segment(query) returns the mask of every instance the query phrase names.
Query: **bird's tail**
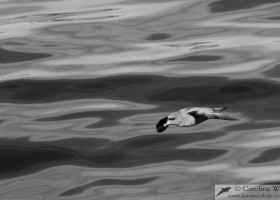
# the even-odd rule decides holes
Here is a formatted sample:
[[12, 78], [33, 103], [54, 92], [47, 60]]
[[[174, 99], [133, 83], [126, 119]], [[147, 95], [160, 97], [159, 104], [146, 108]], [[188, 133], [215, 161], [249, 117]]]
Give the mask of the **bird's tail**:
[[208, 114], [207, 117], [210, 119], [214, 119], [229, 120], [238, 120], [240, 119], [231, 116], [219, 113], [210, 113], [212, 114]]
[[222, 107], [220, 108], [213, 108], [214, 112], [220, 113], [228, 108], [226, 107]]

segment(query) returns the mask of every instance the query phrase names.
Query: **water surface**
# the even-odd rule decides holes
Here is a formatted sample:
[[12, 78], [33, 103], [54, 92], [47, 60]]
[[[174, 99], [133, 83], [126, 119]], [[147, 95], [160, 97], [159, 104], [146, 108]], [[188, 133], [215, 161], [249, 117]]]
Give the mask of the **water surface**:
[[[0, 117], [0, 159], [0, 199], [50, 200], [69, 199], [127, 200], [214, 199], [214, 184], [258, 184], [279, 183], [280, 143], [279, 127], [280, 67], [279, 53], [280, 47], [279, 0], [268, 0], [164, 1], [81, 0], [11, 1], [1, 0], [0, 17]], [[226, 121], [210, 120], [190, 128], [169, 127], [163, 134], [156, 133], [155, 124], [168, 113], [190, 106], [228, 107], [227, 113], [243, 119], [239, 121]]]

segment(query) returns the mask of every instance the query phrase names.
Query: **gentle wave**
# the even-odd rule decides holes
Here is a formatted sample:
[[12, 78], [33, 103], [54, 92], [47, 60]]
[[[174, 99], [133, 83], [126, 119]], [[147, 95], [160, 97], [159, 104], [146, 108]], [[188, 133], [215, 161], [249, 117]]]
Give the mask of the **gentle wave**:
[[[84, 0], [34, 1], [16, 2], [2, 0], [0, 11], [1, 42], [0, 55], [0, 157], [1, 199], [132, 199], [214, 199], [214, 184], [279, 183], [279, 97], [280, 62], [279, 57], [279, 0], [261, 0], [171, 1], [136, 1], [130, 2], [119, 0]], [[210, 120], [191, 128], [170, 127], [165, 134], [156, 133], [155, 126], [158, 120], [177, 110], [188, 106], [207, 106], [211, 107], [228, 106], [227, 112], [242, 119], [237, 122]]]

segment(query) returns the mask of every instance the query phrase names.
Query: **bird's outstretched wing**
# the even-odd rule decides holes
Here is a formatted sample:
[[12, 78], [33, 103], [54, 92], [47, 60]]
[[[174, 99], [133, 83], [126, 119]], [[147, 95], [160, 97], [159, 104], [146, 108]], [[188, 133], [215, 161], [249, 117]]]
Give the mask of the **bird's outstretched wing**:
[[187, 114], [192, 115], [196, 120], [200, 120], [198, 122], [201, 120], [209, 119], [213, 119], [228, 120], [239, 120], [239, 119], [225, 114], [212, 112], [204, 112], [199, 110], [195, 110], [187, 113]]
[[239, 119], [225, 114], [219, 113], [210, 113], [206, 115], [209, 119], [213, 119], [228, 120], [239, 120]]
[[204, 114], [206, 113], [196, 110], [191, 110], [186, 113], [186, 114], [191, 116], [195, 119], [194, 124], [198, 124], [202, 122], [203, 122], [209, 118]]

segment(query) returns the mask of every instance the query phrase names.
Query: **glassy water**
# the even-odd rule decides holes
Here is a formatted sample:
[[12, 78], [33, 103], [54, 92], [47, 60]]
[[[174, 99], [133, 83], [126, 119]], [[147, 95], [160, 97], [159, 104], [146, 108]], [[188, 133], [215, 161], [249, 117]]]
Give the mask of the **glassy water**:
[[[214, 184], [241, 184], [280, 183], [280, 127], [279, 123], [280, 71], [280, 29], [279, 0], [221, 0], [211, 1], [183, 0], [170, 1], [162, 0], [152, 1], [92, 0], [47, 0], [43, 1], [23, 0], [1, 0], [0, 17], [0, 62], [1, 66], [0, 81], [0, 137], [0, 186], [0, 200], [15, 200], [94, 200], [159, 200], [214, 199]], [[163, 134], [156, 133], [155, 126], [159, 119], [174, 111], [191, 106], [228, 107], [227, 113], [243, 119], [239, 121], [228, 121], [210, 120], [190, 128], [169, 127]]]

